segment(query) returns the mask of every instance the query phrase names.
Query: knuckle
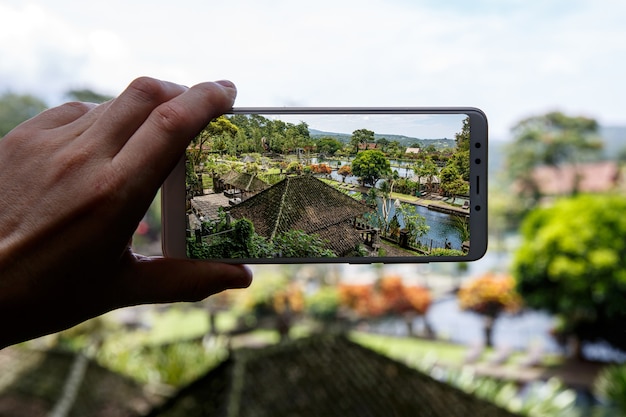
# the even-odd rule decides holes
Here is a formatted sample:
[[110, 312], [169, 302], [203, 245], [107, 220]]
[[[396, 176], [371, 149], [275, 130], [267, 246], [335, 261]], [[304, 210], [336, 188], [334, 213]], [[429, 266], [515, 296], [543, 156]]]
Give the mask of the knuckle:
[[156, 108], [153, 114], [155, 119], [154, 121], [158, 130], [166, 132], [171, 134], [180, 132], [189, 126], [191, 119], [188, 112], [182, 104], [175, 101], [170, 101], [162, 104]]
[[164, 87], [162, 82], [156, 79], [148, 77], [139, 77], [131, 82], [128, 88], [129, 92], [140, 101], [151, 103], [160, 100], [160, 97], [163, 95]]

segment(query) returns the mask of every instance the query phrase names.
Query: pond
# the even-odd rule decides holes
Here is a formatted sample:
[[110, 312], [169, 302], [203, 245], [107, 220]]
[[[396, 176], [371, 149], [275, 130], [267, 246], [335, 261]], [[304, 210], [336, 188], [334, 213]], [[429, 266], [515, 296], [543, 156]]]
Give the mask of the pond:
[[[454, 225], [454, 219], [451, 215], [432, 210], [430, 210], [426, 207], [418, 205], [413, 205], [416, 209], [417, 213], [425, 218], [426, 223], [429, 227], [428, 233], [418, 239], [422, 244], [435, 247], [445, 247], [446, 242], [450, 243], [450, 248], [461, 250], [462, 242], [459, 234]], [[396, 213], [401, 228], [406, 227], [402, 213], [397, 208], [394, 200], [387, 201], [388, 213], [388, 220], [391, 220]], [[378, 199], [378, 212], [382, 214], [382, 200]]]

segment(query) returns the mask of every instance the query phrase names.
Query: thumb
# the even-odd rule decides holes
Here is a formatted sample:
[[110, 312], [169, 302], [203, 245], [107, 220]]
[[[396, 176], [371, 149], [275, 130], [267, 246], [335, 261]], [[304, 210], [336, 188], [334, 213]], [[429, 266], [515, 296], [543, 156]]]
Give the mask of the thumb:
[[130, 273], [124, 280], [126, 305], [188, 301], [199, 301], [211, 295], [229, 289], [248, 287], [252, 280], [252, 271], [246, 266], [204, 261], [176, 259], [156, 257], [144, 257], [138, 256], [131, 268]]

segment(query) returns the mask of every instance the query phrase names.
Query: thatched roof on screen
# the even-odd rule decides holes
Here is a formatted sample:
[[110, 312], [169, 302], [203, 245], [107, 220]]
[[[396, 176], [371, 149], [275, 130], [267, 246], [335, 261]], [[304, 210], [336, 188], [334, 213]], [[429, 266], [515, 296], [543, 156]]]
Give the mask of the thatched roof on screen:
[[225, 184], [238, 189], [249, 192], [255, 192], [262, 191], [270, 186], [256, 176], [246, 173], [239, 173], [235, 171], [230, 171], [225, 175], [220, 178], [223, 182]]
[[353, 229], [351, 225], [354, 219], [371, 210], [368, 206], [335, 189], [313, 176], [304, 175], [288, 177], [268, 189], [229, 209], [231, 216], [236, 219], [245, 218], [249, 219], [254, 225], [256, 233], [270, 240], [278, 234], [293, 230], [300, 230], [308, 234], [317, 234], [323, 239], [328, 240], [329, 248], [339, 255], [343, 255], [352, 250], [361, 240], [359, 233]]

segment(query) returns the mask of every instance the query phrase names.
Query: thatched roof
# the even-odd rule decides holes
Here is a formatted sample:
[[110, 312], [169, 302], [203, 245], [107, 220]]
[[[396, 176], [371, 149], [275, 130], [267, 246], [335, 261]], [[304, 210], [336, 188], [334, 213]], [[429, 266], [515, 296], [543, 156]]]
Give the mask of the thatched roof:
[[137, 383], [104, 368], [89, 359], [78, 357], [72, 353], [57, 351], [39, 351], [16, 347], [11, 347], [0, 350], [0, 416], [25, 417], [47, 417], [62, 398], [66, 401], [72, 396], [68, 392], [67, 380], [72, 378], [74, 384], [78, 384], [75, 400], [69, 403], [68, 417], [83, 416], [106, 417], [140, 417], [152, 408], [153, 402], [144, 393], [142, 388]]
[[230, 171], [225, 175], [220, 178], [225, 184], [244, 191], [251, 192], [256, 192], [261, 191], [269, 187], [268, 185], [257, 177], [253, 175], [246, 173], [239, 173], [235, 171]]
[[319, 336], [259, 349], [244, 349], [233, 352], [230, 358], [204, 376], [183, 389], [160, 408], [153, 411], [150, 417], [175, 417], [226, 416], [234, 417], [327, 416], [411, 416], [456, 417], [478, 416], [485, 417], [515, 417], [511, 413], [434, 379], [414, 369], [358, 345], [341, 336]]
[[305, 175], [286, 178], [268, 189], [229, 209], [229, 213], [236, 219], [245, 218], [249, 219], [254, 225], [256, 233], [270, 240], [278, 234], [293, 230], [300, 230], [308, 234], [316, 234], [329, 242], [329, 248], [340, 256], [350, 252], [361, 240], [359, 233], [355, 231], [351, 225], [354, 219], [371, 210], [370, 208], [312, 176]]

